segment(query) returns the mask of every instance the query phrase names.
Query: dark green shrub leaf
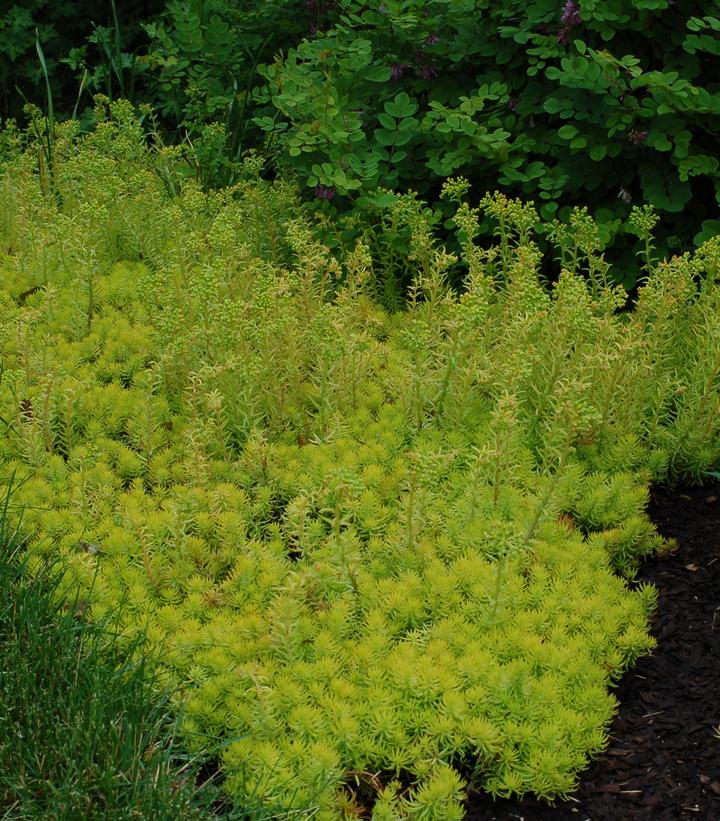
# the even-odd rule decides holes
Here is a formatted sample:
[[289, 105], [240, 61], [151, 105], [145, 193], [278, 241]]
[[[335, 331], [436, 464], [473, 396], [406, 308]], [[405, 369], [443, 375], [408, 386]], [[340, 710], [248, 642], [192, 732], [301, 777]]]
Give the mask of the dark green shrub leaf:
[[570, 140], [578, 134], [578, 129], [574, 126], [568, 124], [561, 127], [558, 131], [558, 136], [565, 140]]

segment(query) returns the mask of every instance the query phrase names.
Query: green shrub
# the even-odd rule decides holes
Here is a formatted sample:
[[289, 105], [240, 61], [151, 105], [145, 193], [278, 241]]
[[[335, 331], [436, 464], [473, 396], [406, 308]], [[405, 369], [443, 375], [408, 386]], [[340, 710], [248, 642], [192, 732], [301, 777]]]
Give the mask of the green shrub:
[[[121, 625], [129, 636], [143, 635], [158, 654], [160, 681], [179, 688], [184, 742], [195, 752], [221, 743], [226, 790], [235, 800], [335, 821], [373, 801], [376, 818], [458, 819], [468, 783], [501, 795], [532, 793], [548, 798], [570, 792], [577, 772], [603, 747], [615, 704], [609, 685], [653, 643], [646, 628], [655, 590], [626, 585], [639, 559], [663, 544], [644, 513], [648, 480], [697, 476], [720, 465], [718, 369], [720, 365], [720, 240], [709, 241], [694, 255], [653, 263], [634, 312], [620, 313], [626, 294], [611, 284], [587, 213], [574, 213], [575, 232], [556, 236], [566, 269], [552, 288], [541, 281], [532, 207], [496, 194], [482, 202], [498, 233], [490, 249], [477, 244], [480, 214], [462, 201], [468, 184], [456, 179], [442, 193], [456, 209], [459, 258], [437, 244], [419, 206], [413, 213], [406, 264], [414, 275], [408, 305], [392, 315], [376, 306], [370, 250], [362, 244], [339, 260], [316, 240], [292, 185], [260, 181], [251, 160], [234, 188], [209, 192], [173, 173], [172, 158], [151, 153], [127, 104], [116, 103], [94, 133], [80, 140], [66, 125], [56, 135], [53, 196], [36, 175], [36, 145], [6, 161], [0, 173], [0, 342], [6, 359], [0, 410], [12, 433], [0, 440], [0, 464], [25, 480], [18, 490], [32, 570], [49, 554], [63, 560], [65, 587], [81, 586], [92, 618], [102, 620], [122, 602]], [[464, 269], [461, 294], [446, 287], [452, 267]], [[642, 235], [653, 214], [636, 211], [635, 224]]]
[[297, 43], [328, 19], [331, 3], [300, 0], [264, 0], [260, 2], [229, 3], [225, 0], [209, 0], [199, 3], [188, 0], [170, 0], [162, 13], [144, 27], [150, 41], [141, 61], [148, 74], [143, 78], [142, 99], [152, 105], [165, 127], [175, 134], [188, 134], [192, 142], [204, 144], [207, 184], [225, 184], [233, 181], [243, 152], [262, 143], [262, 134], [252, 122], [253, 104], [250, 95], [258, 80], [257, 67], [280, 50]]
[[720, 169], [716, 149], [720, 119], [720, 91], [714, 79], [720, 69], [720, 5], [679, 0], [603, 0], [511, 2], [480, 0], [340, 0], [338, 16], [332, 28], [303, 42], [262, 70], [266, 81], [256, 96], [265, 110], [256, 120], [283, 154], [283, 159], [320, 198], [336, 197], [341, 211], [368, 203], [365, 196], [378, 187], [415, 191], [435, 202], [443, 178], [463, 173], [480, 193], [502, 187], [506, 193], [537, 201], [541, 218], [567, 217], [571, 206], [592, 204], [603, 244], [614, 244], [618, 275], [631, 285], [639, 275], [625, 224], [632, 203], [653, 205], [662, 219], [657, 234], [661, 257], [671, 249], [689, 249], [718, 231], [717, 204], [720, 199]]
[[[219, 186], [236, 180], [244, 152], [262, 143], [262, 133], [252, 121], [253, 105], [249, 94], [258, 80], [257, 65], [302, 39], [332, 19], [333, 0], [289, 0], [231, 3], [226, 0], [174, 0], [145, 3], [108, 1], [100, 6], [79, 1], [52, 8], [43, 0], [15, 5], [0, 16], [0, 56], [0, 118], [27, 121], [26, 103], [49, 105], [45, 79], [46, 74], [58, 119], [77, 117], [86, 131], [94, 127], [93, 108], [87, 104], [99, 93], [110, 99], [128, 98], [138, 106], [153, 106], [152, 128], [165, 139], [185, 144], [205, 186]], [[38, 55], [38, 46], [44, 53], [45, 67]]]

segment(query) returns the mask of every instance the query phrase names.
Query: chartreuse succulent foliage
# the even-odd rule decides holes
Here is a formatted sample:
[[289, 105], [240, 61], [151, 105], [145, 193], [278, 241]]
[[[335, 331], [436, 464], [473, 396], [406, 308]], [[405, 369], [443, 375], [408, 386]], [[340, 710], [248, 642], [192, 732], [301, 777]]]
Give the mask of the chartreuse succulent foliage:
[[[622, 312], [626, 294], [606, 282], [607, 266], [596, 250], [597, 229], [584, 211], [576, 211], [572, 232], [553, 226], [564, 270], [553, 286], [539, 281], [534, 209], [497, 193], [472, 209], [464, 180], [449, 182], [443, 196], [457, 207], [458, 258], [438, 246], [421, 217], [414, 222], [408, 264], [415, 272], [409, 303], [393, 315], [377, 307], [369, 246], [336, 260], [316, 239], [291, 186], [260, 181], [252, 156], [236, 186], [206, 195], [191, 181], [172, 180], [172, 156], [151, 154], [126, 104], [102, 114], [96, 132], [79, 139], [68, 124], [56, 135], [53, 177], [37, 175], [37, 150], [29, 137], [6, 133], [0, 184], [2, 415], [8, 430], [0, 442], [3, 473], [24, 479], [16, 491], [32, 565], [49, 554], [65, 561], [67, 587], [79, 585], [92, 618], [116, 609], [129, 638], [143, 631], [161, 658], [161, 680], [177, 688], [185, 741], [194, 751], [221, 745], [226, 789], [241, 805], [246, 798], [322, 819], [352, 818], [369, 805], [374, 819], [461, 819], [464, 790], [478, 785], [499, 796], [531, 792], [548, 799], [571, 791], [576, 773], [602, 748], [616, 703], [608, 685], [653, 645], [646, 628], [655, 590], [626, 586], [639, 557], [662, 545], [644, 512], [648, 480], [695, 476], [720, 463], [718, 430], [720, 347], [720, 241], [709, 241], [693, 255], [648, 265], [647, 281], [632, 312]], [[498, 242], [486, 250], [475, 243], [480, 210], [495, 221]], [[461, 293], [447, 288], [447, 276], [460, 267], [465, 273]], [[652, 213], [636, 212], [637, 229], [649, 239]]]

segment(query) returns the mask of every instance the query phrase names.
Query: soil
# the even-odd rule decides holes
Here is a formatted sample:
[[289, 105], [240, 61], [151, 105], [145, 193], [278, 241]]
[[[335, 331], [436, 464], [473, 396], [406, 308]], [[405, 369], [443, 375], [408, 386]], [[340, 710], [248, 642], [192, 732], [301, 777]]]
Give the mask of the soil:
[[467, 821], [632, 821], [650, 819], [654, 821], [720, 820], [720, 741], [713, 732], [720, 724], [720, 485], [677, 490], [654, 489], [648, 511], [663, 536], [675, 538], [679, 545], [677, 552], [647, 561], [637, 578], [655, 585], [659, 592], [659, 602], [652, 629], [658, 645], [652, 655], [641, 659], [619, 682], [616, 691], [621, 708], [611, 727], [609, 749], [579, 777], [579, 788], [570, 799], [551, 806], [530, 799], [519, 801], [493, 800], [485, 793], [472, 793], [467, 803]]

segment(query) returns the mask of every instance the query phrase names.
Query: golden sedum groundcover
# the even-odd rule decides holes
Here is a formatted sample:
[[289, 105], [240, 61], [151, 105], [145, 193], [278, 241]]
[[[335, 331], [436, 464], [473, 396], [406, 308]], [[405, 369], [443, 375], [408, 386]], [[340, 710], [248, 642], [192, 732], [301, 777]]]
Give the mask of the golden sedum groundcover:
[[[49, 554], [62, 557], [86, 618], [115, 613], [128, 636], [143, 632], [167, 683], [176, 689], [185, 743], [193, 750], [217, 752], [233, 799], [324, 819], [355, 818], [364, 806], [375, 819], [459, 820], [468, 785], [503, 795], [530, 792], [549, 798], [571, 791], [576, 773], [603, 747], [615, 702], [608, 685], [653, 644], [646, 630], [655, 591], [627, 585], [639, 557], [663, 546], [644, 512], [649, 481], [698, 477], [719, 464], [720, 242], [712, 240], [692, 255], [652, 264], [633, 311], [623, 310], [625, 294], [607, 282], [596, 229], [584, 210], [575, 211], [572, 227], [551, 226], [565, 268], [555, 285], [540, 280], [534, 208], [496, 194], [481, 201], [499, 225], [493, 246], [481, 247], [465, 181], [449, 181], [444, 196], [457, 203], [458, 255], [435, 243], [420, 204], [409, 194], [391, 206], [411, 232], [413, 284], [404, 310], [389, 315], [375, 299], [376, 268], [384, 259], [370, 232], [350, 253], [333, 256], [320, 242], [292, 184], [262, 181], [255, 157], [247, 158], [245, 179], [231, 189], [205, 193], [183, 176], [177, 151], [150, 148], [126, 103], [108, 110], [94, 133], [80, 138], [71, 123], [60, 127], [49, 169], [31, 138], [7, 129], [0, 145], [0, 400], [2, 473], [17, 482], [14, 498], [34, 563]], [[463, 271], [462, 289], [448, 287], [449, 273]], [[653, 215], [639, 211], [633, 217], [650, 231]]]

